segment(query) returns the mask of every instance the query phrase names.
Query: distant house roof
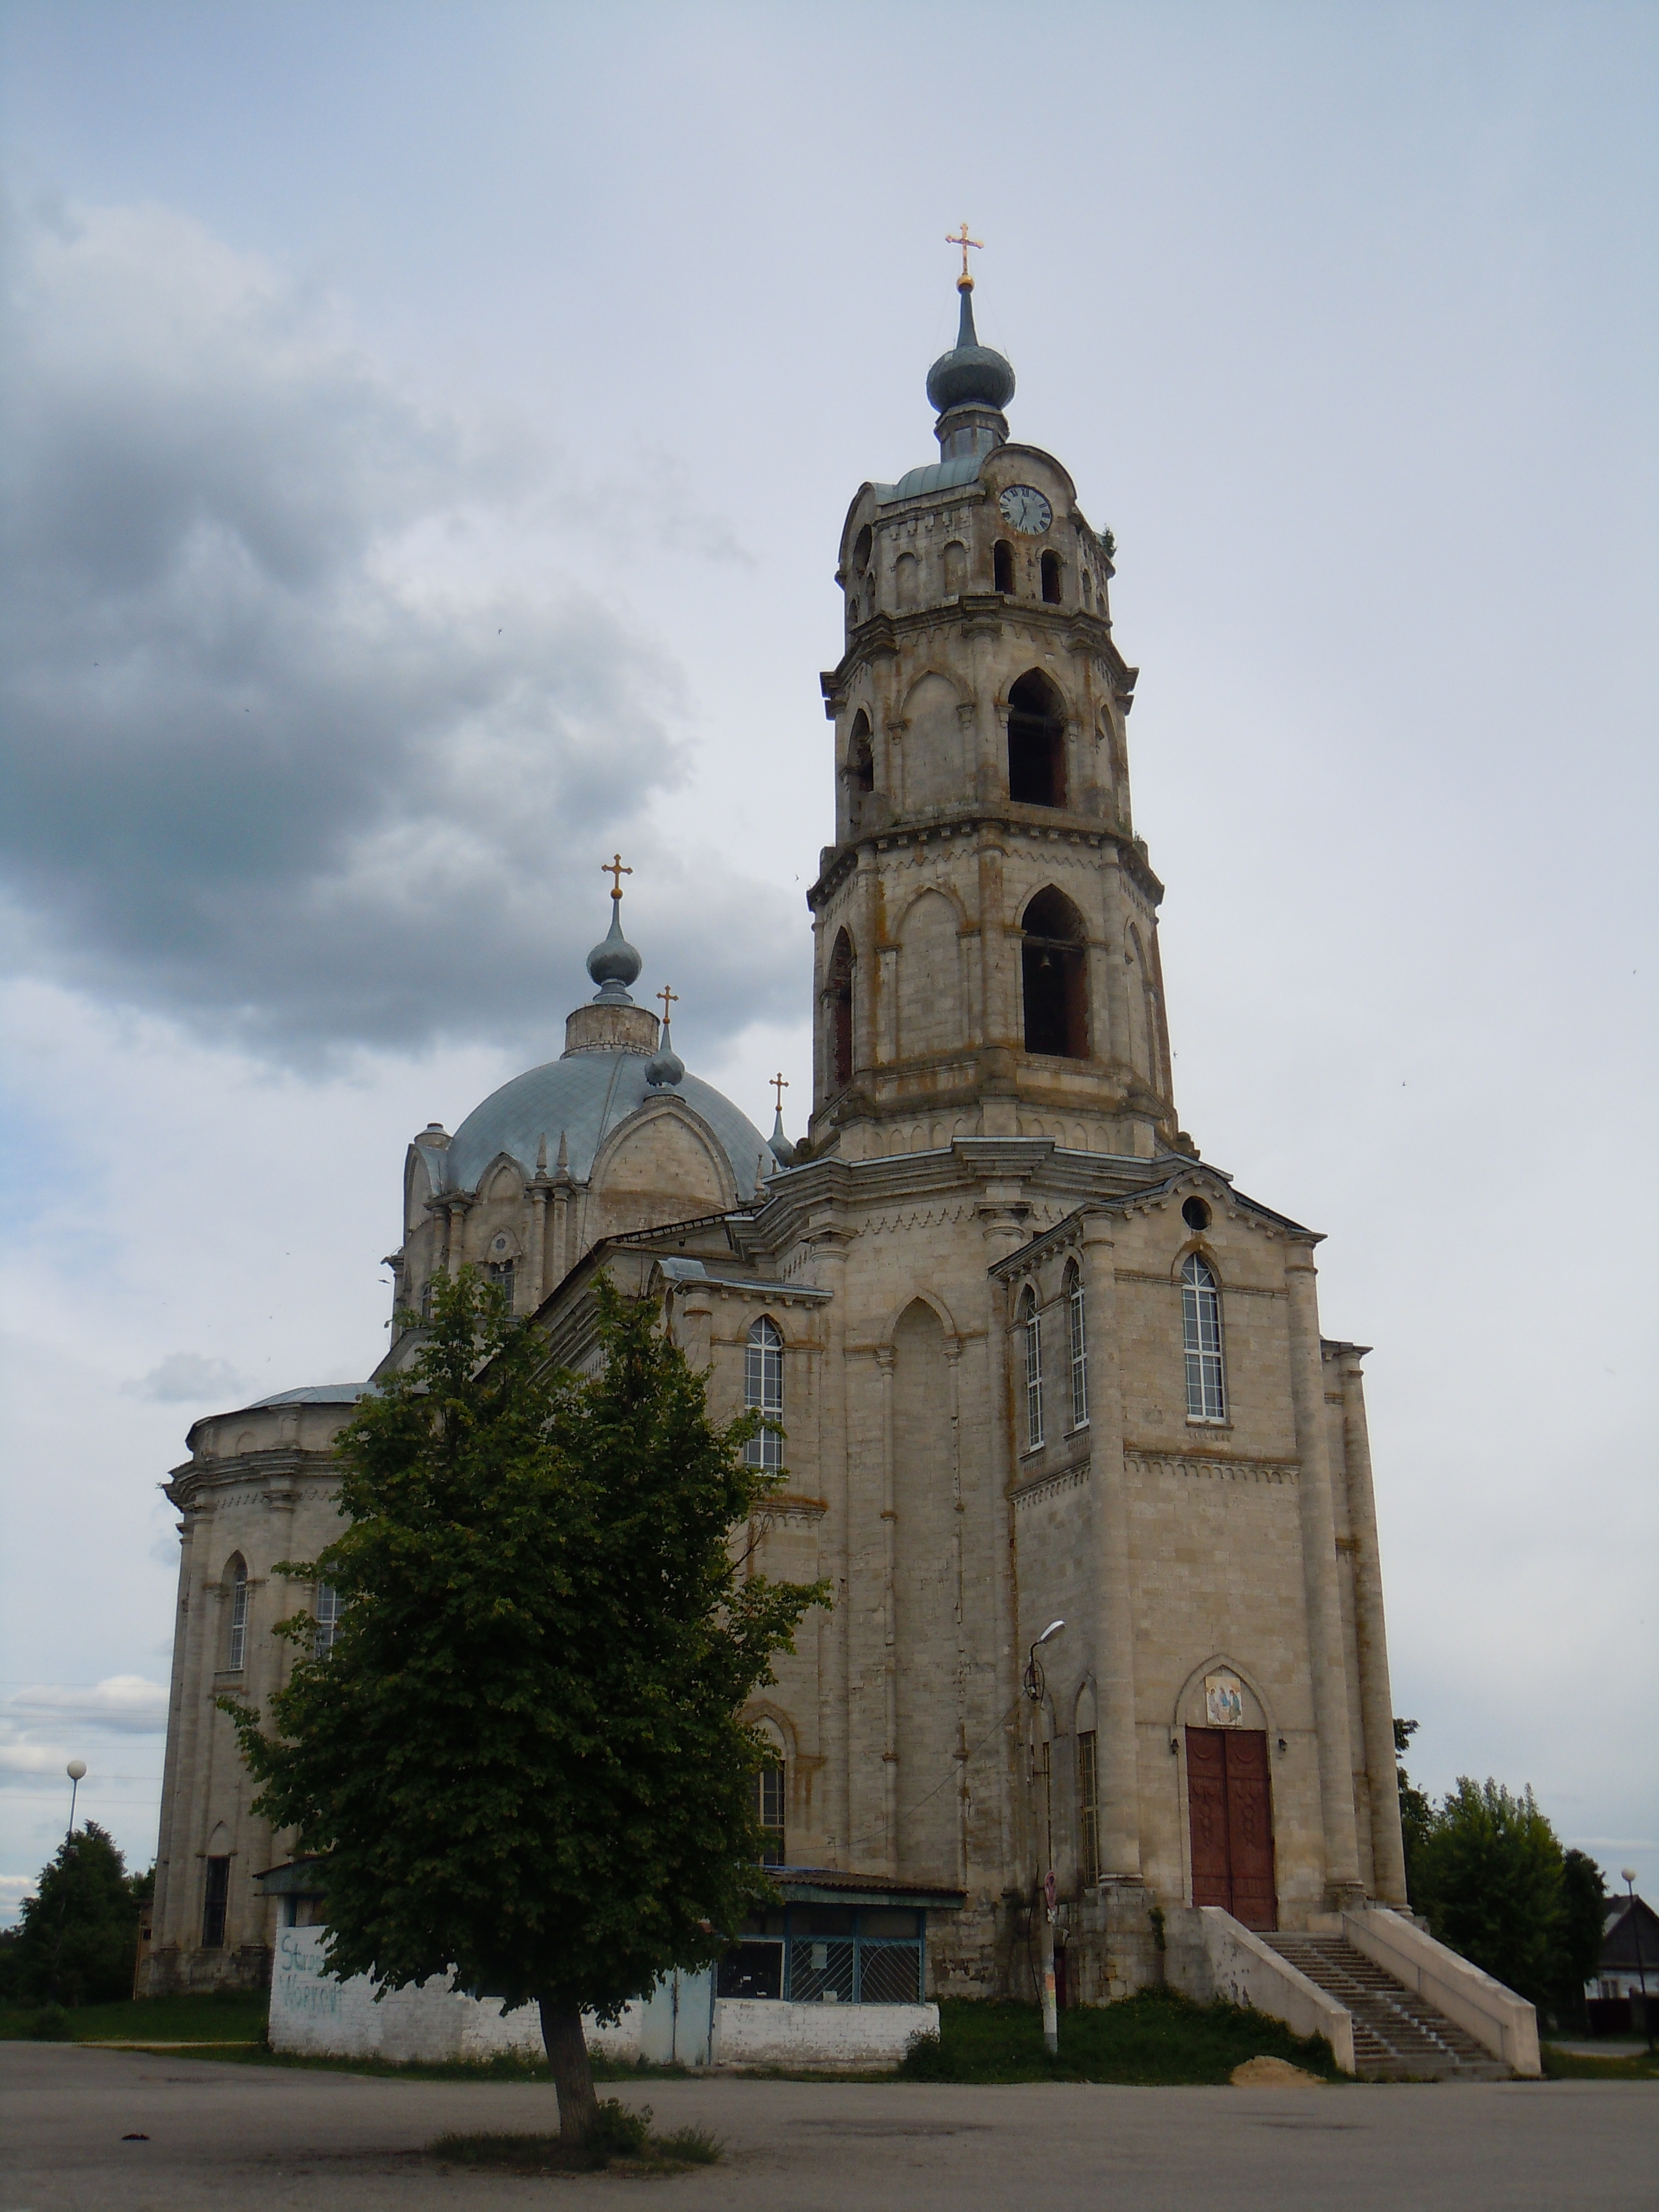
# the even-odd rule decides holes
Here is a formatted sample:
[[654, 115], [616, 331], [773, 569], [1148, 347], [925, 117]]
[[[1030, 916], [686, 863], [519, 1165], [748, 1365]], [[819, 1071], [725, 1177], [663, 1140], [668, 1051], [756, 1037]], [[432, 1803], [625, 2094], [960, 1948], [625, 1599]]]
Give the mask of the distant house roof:
[[1659, 1915], [1638, 1896], [1632, 1900], [1629, 1896], [1609, 1900], [1606, 1914], [1600, 1968], [1601, 1972], [1636, 1972], [1640, 1967], [1654, 1977], [1655, 1993], [1659, 1995]]
[[792, 1867], [773, 1867], [767, 1869], [787, 1900], [793, 1902], [843, 1902], [854, 1898], [899, 1906], [949, 1910], [959, 1909], [966, 1900], [963, 1890], [921, 1884], [904, 1884], [888, 1877], [831, 1869]]

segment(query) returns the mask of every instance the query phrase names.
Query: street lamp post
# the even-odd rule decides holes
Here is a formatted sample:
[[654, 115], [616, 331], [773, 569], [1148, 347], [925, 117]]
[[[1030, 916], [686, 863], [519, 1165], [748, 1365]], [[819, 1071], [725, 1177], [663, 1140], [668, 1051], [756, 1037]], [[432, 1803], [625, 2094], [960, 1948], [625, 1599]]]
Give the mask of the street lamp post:
[[[1043, 1878], [1040, 1945], [1042, 1975], [1042, 2014], [1045, 2048], [1051, 2055], [1058, 2053], [1058, 2033], [1054, 1929], [1056, 1887], [1052, 1845], [1052, 1800], [1050, 1790], [1045, 1790], [1042, 1824]], [[1030, 1646], [1022, 1682], [1026, 1694], [1035, 1709], [1041, 1709], [1045, 1690], [1043, 1670], [1036, 1656], [1037, 1650], [1066, 1626], [1063, 1620], [1055, 1620]]]
[[65, 1922], [70, 1863], [73, 1856], [75, 1814], [79, 1781], [88, 1771], [86, 1763], [76, 1757], [67, 1763], [65, 1771], [71, 1783], [71, 1803], [65, 1841], [63, 1875], [60, 1883], [60, 1898], [52, 1971], [48, 1988], [47, 2003], [56, 2002], [58, 1973]]
[[1632, 1936], [1635, 1945], [1643, 2012], [1644, 2027], [1650, 2051], [1655, 2049], [1655, 2033], [1645, 1981], [1645, 1968], [1642, 1949], [1639, 1917], [1635, 1909], [1638, 1901], [1633, 1892], [1637, 1869], [1626, 1868], [1620, 1869], [1621, 1878], [1626, 1881], [1631, 1901], [1631, 1918]]

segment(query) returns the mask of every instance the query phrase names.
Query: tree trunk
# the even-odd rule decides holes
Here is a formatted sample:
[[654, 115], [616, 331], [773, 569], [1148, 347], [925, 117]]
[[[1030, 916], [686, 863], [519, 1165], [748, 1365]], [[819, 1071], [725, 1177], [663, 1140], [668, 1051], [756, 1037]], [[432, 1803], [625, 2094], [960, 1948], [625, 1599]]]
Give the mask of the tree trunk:
[[538, 2002], [544, 2039], [558, 2101], [561, 2142], [578, 2147], [587, 2142], [598, 2119], [598, 2108], [580, 2011], [575, 2003], [544, 1996]]

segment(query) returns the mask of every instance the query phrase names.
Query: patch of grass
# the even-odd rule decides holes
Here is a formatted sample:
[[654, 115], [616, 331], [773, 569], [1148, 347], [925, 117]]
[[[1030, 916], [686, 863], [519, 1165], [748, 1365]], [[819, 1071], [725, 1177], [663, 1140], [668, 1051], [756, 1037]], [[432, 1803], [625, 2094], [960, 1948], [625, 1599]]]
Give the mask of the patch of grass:
[[665, 2173], [717, 2161], [722, 2154], [721, 2142], [702, 2128], [685, 2128], [663, 2136], [652, 2135], [650, 2107], [629, 2107], [614, 2099], [599, 2102], [598, 2124], [588, 2142], [579, 2148], [565, 2145], [558, 2136], [510, 2134], [443, 2134], [428, 2146], [428, 2155], [441, 2164], [540, 2176], [610, 2169], [639, 2174]]
[[1659, 2058], [1649, 2051], [1624, 2055], [1594, 2056], [1566, 2051], [1546, 2042], [1540, 2045], [1540, 2057], [1547, 2079], [1568, 2079], [1602, 2081], [1659, 2081]]
[[902, 2078], [915, 2081], [988, 2084], [1052, 2081], [1144, 2085], [1226, 2084], [1235, 2066], [1257, 2055], [1284, 2058], [1326, 2081], [1344, 2080], [1324, 2038], [1298, 2039], [1278, 2020], [1224, 2002], [1201, 2007], [1168, 1990], [1147, 1990], [1108, 2007], [1069, 2008], [1059, 2016], [1059, 2054], [1050, 2057], [1044, 2046], [1036, 2005], [954, 1999], [940, 2002], [941, 2034], [914, 2043], [898, 2070]]
[[0, 2008], [0, 2039], [202, 2041], [261, 2041], [265, 2034], [268, 2000], [263, 1993], [220, 1991], [50, 2009], [56, 2016], [42, 2034], [43, 2011], [9, 2007]]

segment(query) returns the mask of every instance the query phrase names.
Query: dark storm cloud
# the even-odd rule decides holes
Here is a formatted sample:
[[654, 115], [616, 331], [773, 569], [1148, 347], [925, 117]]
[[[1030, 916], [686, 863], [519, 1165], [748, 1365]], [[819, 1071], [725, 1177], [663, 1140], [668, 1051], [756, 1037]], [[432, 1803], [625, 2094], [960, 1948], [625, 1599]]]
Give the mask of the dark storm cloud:
[[[12, 227], [9, 252], [0, 844], [15, 939], [48, 971], [301, 1056], [342, 1042], [411, 1045], [437, 1033], [510, 1036], [570, 1003], [580, 956], [604, 921], [599, 852], [678, 771], [673, 672], [603, 605], [570, 591], [504, 590], [489, 578], [548, 465], [523, 432], [478, 436], [417, 406], [334, 331], [325, 301], [284, 273], [234, 253], [191, 221], [161, 209], [34, 216]], [[700, 993], [708, 1015], [763, 1012], [784, 975], [724, 973], [730, 936], [702, 901], [676, 945], [683, 963], [708, 954]]]

